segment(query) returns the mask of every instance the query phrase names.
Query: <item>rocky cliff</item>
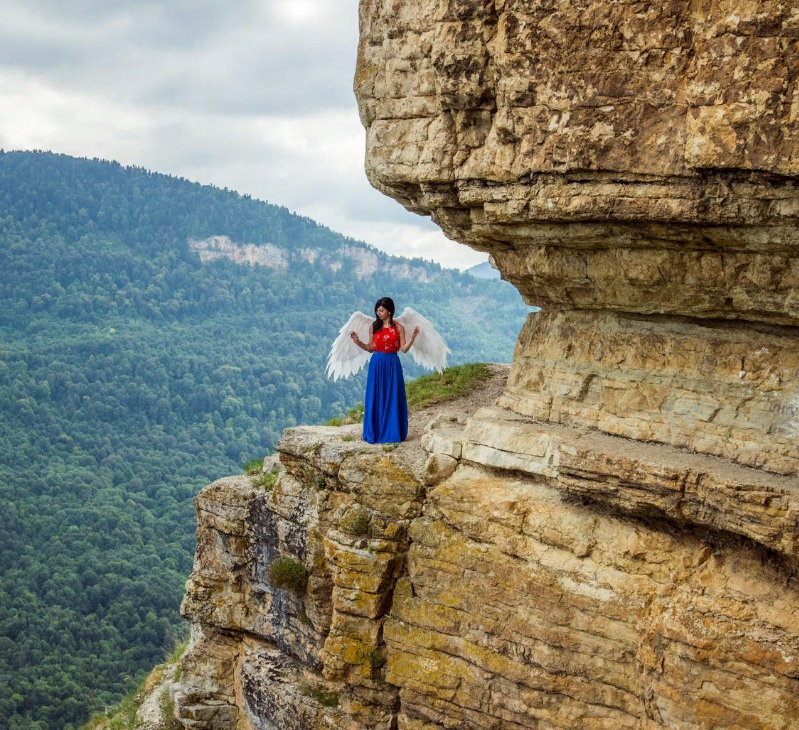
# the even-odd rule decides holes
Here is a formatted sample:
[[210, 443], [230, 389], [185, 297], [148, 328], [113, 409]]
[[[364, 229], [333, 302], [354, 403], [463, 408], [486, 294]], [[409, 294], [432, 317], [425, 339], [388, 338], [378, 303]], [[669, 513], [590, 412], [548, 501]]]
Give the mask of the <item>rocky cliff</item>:
[[[429, 269], [409, 262], [386, 257], [387, 261], [382, 261], [375, 252], [362, 245], [344, 245], [333, 251], [329, 251], [311, 248], [301, 248], [294, 251], [301, 259], [313, 264], [318, 260], [326, 267], [335, 273], [345, 266], [353, 270], [360, 279], [366, 278], [379, 269], [397, 279], [412, 279], [418, 282], [429, 283], [434, 279]], [[279, 271], [285, 271], [289, 265], [289, 257], [285, 249], [270, 243], [244, 244], [233, 242], [228, 236], [216, 235], [201, 240], [191, 239], [187, 241], [189, 248], [199, 254], [201, 261], [205, 262], [220, 258], [226, 258], [238, 263], [258, 264]]]
[[[285, 473], [268, 493], [237, 477], [213, 484], [198, 497], [199, 548], [183, 607], [195, 629], [176, 700], [185, 727], [611, 730], [793, 730], [799, 727], [799, 193], [799, 12], [793, 3], [764, 0], [677, 0], [661, 3], [596, 0], [362, 0], [356, 92], [367, 137], [367, 174], [374, 185], [410, 209], [433, 217], [450, 237], [491, 254], [502, 275], [543, 310], [526, 321], [503, 392], [466, 413], [441, 414], [396, 452], [361, 444], [355, 431], [305, 428], [287, 430], [278, 448]], [[288, 555], [309, 572], [301, 588], [276, 587], [270, 567]]]
[[[359, 426], [289, 428], [279, 443], [280, 475], [269, 490], [245, 476], [216, 481], [198, 496], [198, 551], [182, 609], [193, 625], [192, 642], [183, 660], [183, 677], [172, 689], [179, 719], [185, 728], [278, 730], [487, 728], [792, 729], [799, 723], [799, 587], [795, 572], [799, 529], [795, 480], [713, 457], [604, 434], [595, 429], [551, 425], [490, 405], [508, 384], [500, 369], [494, 382], [460, 402], [414, 415], [409, 440], [397, 448], [366, 445], [358, 438]], [[273, 566], [288, 557], [305, 570], [296, 584], [276, 584]]]

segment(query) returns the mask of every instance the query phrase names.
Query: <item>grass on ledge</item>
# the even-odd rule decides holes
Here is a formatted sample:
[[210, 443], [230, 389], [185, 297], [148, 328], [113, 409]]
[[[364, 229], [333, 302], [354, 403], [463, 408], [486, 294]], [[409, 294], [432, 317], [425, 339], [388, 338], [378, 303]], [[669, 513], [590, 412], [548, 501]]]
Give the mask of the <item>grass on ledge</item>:
[[94, 714], [87, 723], [82, 726], [81, 730], [132, 730], [136, 722], [136, 714], [145, 698], [144, 690], [145, 678], [116, 705], [107, 709], [103, 712]]
[[243, 466], [245, 473], [249, 476], [254, 476], [262, 472], [264, 460], [262, 457], [261, 459], [254, 459], [245, 463]]
[[266, 491], [270, 491], [273, 487], [279, 477], [279, 469], [275, 468], [271, 472], [261, 473], [251, 477], [252, 486], [261, 487]]
[[[176, 639], [172, 649], [163, 663], [155, 667], [148, 676], [143, 678], [115, 705], [95, 714], [82, 726], [80, 730], [134, 730], [137, 725], [137, 712], [150, 693], [166, 676], [165, 672], [169, 665], [177, 665], [171, 680], [176, 682], [180, 677], [180, 659], [188, 646], [189, 638]], [[167, 691], [158, 699], [162, 714], [162, 730], [181, 730], [181, 726], [172, 715], [173, 707]]]
[[306, 679], [300, 683], [300, 692], [305, 696], [311, 697], [325, 707], [337, 707], [339, 704], [339, 696], [337, 692], [333, 691], [326, 691], [323, 686], [309, 683]]
[[271, 582], [274, 587], [285, 589], [300, 593], [305, 591], [309, 576], [307, 569], [300, 563], [289, 556], [281, 556], [272, 562], [270, 569]]
[[[457, 399], [464, 396], [492, 376], [487, 363], [472, 363], [448, 368], [441, 373], [426, 375], [406, 384], [406, 396], [409, 409], [419, 409]], [[346, 415], [331, 419], [324, 425], [337, 427], [343, 425], [363, 423], [364, 404], [361, 403], [348, 411]], [[342, 440], [352, 440], [343, 436]]]
[[487, 363], [472, 363], [448, 368], [441, 373], [436, 373], [422, 376], [406, 385], [406, 393], [409, 409], [419, 409], [460, 398], [466, 395], [492, 376]]
[[338, 427], [345, 425], [362, 423], [364, 415], [364, 404], [362, 403], [350, 409], [345, 415], [332, 418], [323, 425]]

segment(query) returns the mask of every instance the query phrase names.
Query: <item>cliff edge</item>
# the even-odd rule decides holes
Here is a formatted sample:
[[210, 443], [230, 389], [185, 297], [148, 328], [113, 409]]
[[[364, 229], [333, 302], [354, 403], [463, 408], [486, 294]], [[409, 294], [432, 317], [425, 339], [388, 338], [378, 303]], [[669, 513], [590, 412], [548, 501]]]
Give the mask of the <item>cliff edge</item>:
[[[502, 391], [454, 415], [431, 413], [416, 442], [389, 451], [359, 443], [357, 429], [289, 428], [278, 447], [284, 473], [269, 493], [242, 478], [221, 479], [198, 496], [198, 554], [182, 608], [195, 627], [175, 700], [184, 727], [468, 730], [793, 730], [799, 727], [799, 232], [799, 12], [778, 0], [676, 0], [664, 3], [545, 0], [362, 0], [355, 90], [367, 136], [366, 170], [372, 184], [413, 211], [431, 215], [448, 236], [490, 254], [501, 275], [542, 311], [527, 317]], [[276, 581], [273, 568], [290, 557], [300, 578], [292, 588]]]
[[[433, 730], [439, 728], [792, 728], [799, 713], [799, 589], [795, 574], [797, 525], [787, 520], [776, 542], [763, 525], [778, 522], [795, 498], [795, 484], [783, 476], [757, 482], [758, 472], [713, 457], [689, 456], [674, 449], [665, 463], [662, 449], [585, 429], [555, 429], [491, 405], [504, 386], [508, 368], [496, 368], [493, 380], [461, 402], [415, 414], [409, 441], [396, 449], [365, 444], [357, 437], [361, 426], [288, 428], [279, 444], [281, 474], [270, 491], [255, 485], [250, 477], [231, 477], [214, 482], [197, 497], [199, 549], [181, 610], [193, 623], [192, 642], [182, 661], [182, 680], [172, 688], [179, 719], [186, 728]], [[276, 586], [272, 566], [288, 557], [308, 571], [305, 584]], [[608, 494], [604, 504], [584, 497]]]

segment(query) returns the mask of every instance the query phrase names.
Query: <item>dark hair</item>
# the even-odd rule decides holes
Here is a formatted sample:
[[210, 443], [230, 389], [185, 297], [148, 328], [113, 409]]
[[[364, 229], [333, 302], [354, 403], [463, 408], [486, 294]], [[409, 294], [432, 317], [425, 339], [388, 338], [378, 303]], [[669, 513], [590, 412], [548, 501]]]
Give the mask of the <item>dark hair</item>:
[[[378, 308], [382, 306], [388, 311], [390, 316], [389, 321], [390, 326], [394, 323], [393, 318], [395, 311], [395, 306], [393, 300], [388, 297], [383, 297], [376, 302], [374, 308], [376, 314]], [[373, 334], [378, 332], [383, 326], [382, 320], [376, 317], [372, 327]]]

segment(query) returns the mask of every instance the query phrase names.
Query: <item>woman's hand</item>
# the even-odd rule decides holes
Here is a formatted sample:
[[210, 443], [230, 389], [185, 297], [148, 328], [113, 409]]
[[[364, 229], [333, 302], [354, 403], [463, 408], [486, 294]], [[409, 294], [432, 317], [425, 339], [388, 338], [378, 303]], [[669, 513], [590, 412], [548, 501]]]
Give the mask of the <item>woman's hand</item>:
[[413, 343], [420, 331], [420, 327], [416, 326], [413, 331], [410, 339], [406, 341], [405, 338], [405, 331], [403, 325], [398, 325], [399, 329], [400, 337], [400, 348], [403, 353], [407, 353], [413, 344]]
[[361, 342], [356, 332], [354, 331], [350, 333], [350, 337], [355, 345], [360, 348], [367, 352], [373, 352], [373, 346], [371, 342], [367, 343]]

